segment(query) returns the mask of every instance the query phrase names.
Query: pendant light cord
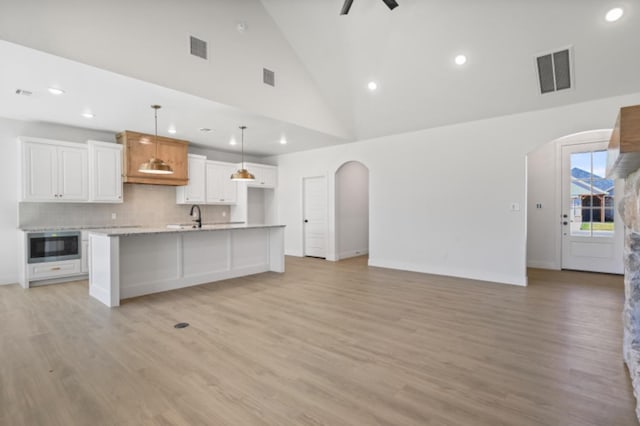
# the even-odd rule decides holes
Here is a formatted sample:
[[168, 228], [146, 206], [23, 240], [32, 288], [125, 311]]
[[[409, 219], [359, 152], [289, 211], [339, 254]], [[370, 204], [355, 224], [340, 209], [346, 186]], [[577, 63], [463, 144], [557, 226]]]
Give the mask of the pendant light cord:
[[158, 133], [157, 128], [157, 113], [159, 105], [158, 107], [157, 105], [152, 108], [154, 108], [155, 126], [155, 136], [154, 140], [155, 144], [155, 158], [157, 159], [158, 150], [157, 133]]
[[240, 126], [241, 132], [241, 153], [242, 167], [243, 171], [245, 169], [244, 154], [244, 131], [246, 128], [246, 126]]

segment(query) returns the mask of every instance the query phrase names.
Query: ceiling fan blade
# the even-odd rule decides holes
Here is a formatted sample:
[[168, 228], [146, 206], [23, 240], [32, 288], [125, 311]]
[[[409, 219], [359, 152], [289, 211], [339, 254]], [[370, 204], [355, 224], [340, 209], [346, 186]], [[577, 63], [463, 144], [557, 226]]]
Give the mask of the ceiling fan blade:
[[340, 15], [344, 15], [348, 14], [353, 2], [353, 0], [345, 0], [344, 4], [341, 11]]
[[398, 7], [398, 3], [394, 0], [383, 0], [383, 2], [387, 5], [390, 10], [392, 10], [397, 7]]

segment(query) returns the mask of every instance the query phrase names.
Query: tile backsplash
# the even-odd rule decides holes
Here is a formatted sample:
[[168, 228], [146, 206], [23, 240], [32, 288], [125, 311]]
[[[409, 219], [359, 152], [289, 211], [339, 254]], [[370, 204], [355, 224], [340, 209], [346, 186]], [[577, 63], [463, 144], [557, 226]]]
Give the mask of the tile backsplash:
[[[18, 209], [18, 227], [77, 226], [121, 226], [125, 225], [156, 226], [164, 226], [171, 223], [189, 223], [191, 219], [189, 215], [190, 205], [176, 205], [176, 187], [153, 185], [125, 184], [123, 195], [124, 202], [120, 204], [76, 203], [42, 203], [20, 202]], [[229, 222], [230, 210], [229, 206], [200, 205], [203, 223]], [[112, 213], [116, 213], [116, 219], [112, 219]]]

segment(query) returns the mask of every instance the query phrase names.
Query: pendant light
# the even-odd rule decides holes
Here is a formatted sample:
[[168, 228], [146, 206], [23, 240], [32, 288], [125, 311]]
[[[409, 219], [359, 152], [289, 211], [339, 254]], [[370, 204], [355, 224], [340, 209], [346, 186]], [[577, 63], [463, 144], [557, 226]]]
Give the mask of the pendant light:
[[172, 174], [174, 173], [170, 165], [169, 165], [160, 159], [157, 158], [158, 149], [157, 130], [157, 111], [162, 107], [159, 105], [151, 105], [151, 108], [154, 109], [155, 123], [155, 136], [154, 140], [155, 148], [155, 155], [147, 162], [141, 164], [138, 170], [139, 172], [149, 174]]
[[242, 158], [241, 169], [240, 169], [231, 175], [231, 180], [238, 181], [251, 181], [255, 180], [255, 176], [248, 171], [245, 167], [244, 158], [244, 131], [246, 128], [246, 126], [240, 126], [242, 134], [241, 139], [241, 148]]

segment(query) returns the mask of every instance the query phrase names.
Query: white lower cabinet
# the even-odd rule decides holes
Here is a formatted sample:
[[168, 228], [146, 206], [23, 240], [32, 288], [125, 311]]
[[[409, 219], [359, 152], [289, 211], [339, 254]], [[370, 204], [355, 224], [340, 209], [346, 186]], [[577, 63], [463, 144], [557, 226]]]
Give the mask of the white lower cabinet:
[[28, 264], [28, 277], [30, 280], [34, 280], [58, 278], [80, 274], [82, 273], [81, 268], [81, 259], [76, 259], [72, 260], [53, 262], [46, 262], [42, 263]]
[[87, 231], [82, 231], [81, 236], [81, 273], [89, 273], [88, 260], [90, 255], [89, 250], [89, 246], [88, 235]]

